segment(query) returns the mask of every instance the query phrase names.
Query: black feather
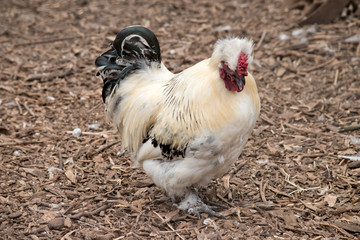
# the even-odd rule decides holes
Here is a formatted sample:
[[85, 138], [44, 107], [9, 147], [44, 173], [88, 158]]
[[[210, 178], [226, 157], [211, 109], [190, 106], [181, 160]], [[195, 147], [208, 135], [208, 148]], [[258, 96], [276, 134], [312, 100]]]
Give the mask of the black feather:
[[180, 157], [185, 157], [185, 153], [187, 149], [187, 145], [186, 145], [182, 148], [177, 149], [171, 147], [171, 144], [164, 144], [160, 143], [157, 141], [155, 136], [150, 137], [149, 133], [152, 127], [151, 127], [145, 138], [144, 138], [142, 142], [143, 144], [150, 140], [154, 148], [160, 147], [159, 148], [161, 149], [161, 153], [164, 159], [170, 161], [177, 157], [182, 156]]
[[145, 27], [139, 26], [130, 26], [120, 31], [117, 35], [113, 43], [113, 48], [112, 48], [104, 53], [96, 59], [95, 64], [98, 68], [98, 73], [96, 74], [102, 76], [104, 84], [102, 94], [103, 102], [110, 95], [113, 90], [120, 82], [123, 79], [134, 71], [145, 66], [151, 66], [152, 62], [158, 63], [160, 67], [161, 59], [160, 46], [154, 33]]
[[[152, 62], [161, 62], [161, 55], [159, 43], [157, 38], [154, 33], [150, 30], [144, 27], [140, 26], [131, 26], [124, 29], [118, 33], [114, 42], [113, 45], [119, 55], [123, 56], [124, 51], [134, 51], [134, 47], [137, 47], [143, 51], [138, 52], [143, 58], [148, 60]], [[141, 41], [141, 38], [144, 39], [145, 43]], [[126, 44], [124, 44], [124, 40]]]

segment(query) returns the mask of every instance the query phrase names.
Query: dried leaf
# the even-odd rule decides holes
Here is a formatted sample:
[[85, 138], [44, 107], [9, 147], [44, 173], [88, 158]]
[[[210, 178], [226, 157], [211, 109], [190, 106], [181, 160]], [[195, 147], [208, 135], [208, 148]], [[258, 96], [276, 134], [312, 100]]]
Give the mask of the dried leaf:
[[40, 211], [43, 213], [43, 214], [40, 220], [41, 223], [47, 223], [51, 221], [51, 220], [56, 218], [59, 217], [59, 214], [53, 211], [45, 210]]
[[339, 227], [351, 232], [360, 232], [360, 225], [358, 223], [345, 221], [336, 221], [334, 224]]
[[293, 211], [285, 211], [283, 215], [283, 218], [286, 224], [292, 226], [293, 226], [293, 227], [298, 225], [297, 220]]
[[337, 196], [335, 195], [329, 194], [325, 196], [324, 201], [327, 203], [329, 207], [334, 207], [336, 203], [337, 199]]
[[72, 222], [70, 218], [68, 217], [66, 217], [64, 221], [64, 226], [70, 228], [71, 228], [72, 224]]
[[287, 69], [281, 67], [279, 68], [278, 69], [276, 73], [276, 76], [279, 77], [281, 77], [285, 74], [286, 70]]
[[65, 173], [66, 176], [72, 183], [76, 184], [77, 182], [75, 174], [74, 174], [72, 169], [68, 169]]

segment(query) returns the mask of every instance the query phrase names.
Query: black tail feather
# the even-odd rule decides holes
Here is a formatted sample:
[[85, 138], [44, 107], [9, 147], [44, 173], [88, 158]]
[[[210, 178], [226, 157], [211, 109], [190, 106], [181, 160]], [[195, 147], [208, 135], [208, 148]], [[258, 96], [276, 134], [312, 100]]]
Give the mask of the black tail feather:
[[124, 57], [124, 53], [134, 53], [139, 54], [141, 58], [148, 60], [148, 61], [161, 62], [161, 55], [159, 43], [157, 38], [154, 33], [150, 30], [144, 27], [140, 26], [131, 26], [124, 29], [118, 33], [116, 38], [113, 44], [114, 47], [117, 51], [120, 56]]
[[157, 62], [160, 67], [161, 59], [160, 46], [154, 33], [145, 27], [139, 26], [130, 26], [120, 31], [117, 35], [113, 43], [113, 48], [104, 53], [96, 59], [95, 64], [98, 68], [98, 75], [102, 76], [104, 83], [102, 94], [104, 102], [107, 96], [109, 96], [116, 85], [130, 73], [145, 66], [150, 66], [152, 62]]

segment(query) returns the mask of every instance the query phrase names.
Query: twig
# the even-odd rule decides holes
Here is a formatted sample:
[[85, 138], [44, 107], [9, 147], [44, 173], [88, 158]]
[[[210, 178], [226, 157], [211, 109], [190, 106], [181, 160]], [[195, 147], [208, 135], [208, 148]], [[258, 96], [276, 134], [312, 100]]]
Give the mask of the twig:
[[62, 78], [72, 74], [74, 72], [73, 69], [70, 69], [59, 73], [51, 74], [39, 74], [31, 76], [25, 79], [25, 81], [29, 81], [40, 80], [44, 79], [45, 80], [49, 80], [58, 78]]
[[285, 183], [286, 182], [293, 186], [297, 188], [297, 190], [295, 190], [289, 193], [289, 195], [291, 195], [296, 192], [300, 192], [312, 190], [320, 189], [320, 187], [313, 187], [307, 188], [305, 189], [300, 187], [294, 183], [290, 181], [290, 175], [287, 173], [286, 172], [283, 168], [280, 168], [280, 172], [284, 175], [285, 179]]
[[11, 169], [7, 169], [6, 167], [6, 169], [0, 168], [0, 171], [4, 171], [6, 174], [6, 172], [10, 172], [15, 174], [19, 176], [27, 179], [31, 179], [31, 178], [25, 175], [20, 174], [19, 172]]
[[[275, 193], [279, 195], [282, 195], [290, 198], [292, 197], [288, 194], [279, 190], [274, 187], [270, 186], [272, 185], [267, 185], [267, 188]], [[256, 185], [260, 186], [261, 182], [253, 180]]]
[[325, 154], [323, 153], [318, 153], [314, 152], [314, 153], [305, 154], [300, 156], [302, 158], [300, 159], [307, 158], [313, 158], [325, 156]]
[[[281, 50], [298, 50], [303, 49], [308, 47], [308, 44], [302, 43], [298, 44], [296, 44], [286, 47], [282, 48]], [[276, 52], [275, 50], [274, 52]]]
[[140, 212], [137, 217], [135, 223], [132, 227], [131, 229], [133, 230], [138, 224], [138, 223], [140, 219], [140, 218], [145, 211], [146, 210], [144, 210]]
[[72, 40], [77, 38], [81, 38], [83, 36], [69, 36], [71, 37], [54, 38], [42, 40], [31, 41], [22, 43], [18, 43], [13, 46], [16, 47], [30, 45], [40, 44], [49, 43], [60, 41]]
[[255, 50], [259, 49], [266, 35], [267, 31], [264, 29], [262, 33], [261, 37], [255, 48]]
[[73, 209], [74, 209], [74, 207], [79, 203], [77, 202], [73, 203], [63, 212], [64, 217], [65, 216]]
[[104, 105], [102, 102], [98, 104], [97, 104], [92, 108], [88, 111], [90, 112], [93, 112], [96, 108], [101, 106]]
[[330, 210], [329, 213], [329, 214], [333, 215], [337, 215], [345, 212], [351, 211], [355, 212], [359, 212], [360, 210], [360, 202], [354, 204], [352, 204], [349, 206], [341, 206], [334, 210]]
[[237, 169], [234, 169], [231, 173], [230, 171], [230, 175], [229, 173], [231, 179], [233, 177], [247, 164], [248, 160], [247, 160], [243, 163], [239, 164], [236, 168]]
[[85, 222], [81, 221], [82, 220], [77, 220], [78, 222], [83, 224], [87, 226], [89, 226], [94, 229], [96, 230], [100, 230], [98, 229], [100, 228], [95, 225]]
[[355, 239], [353, 235], [350, 234], [341, 228], [335, 225], [323, 222], [313, 222], [316, 224], [324, 226], [332, 227], [336, 229], [343, 234], [351, 239]]
[[317, 237], [310, 239], [313, 240], [318, 240], [324, 237], [322, 236], [317, 236]]
[[272, 187], [271, 185], [266, 186], [269, 187], [267, 188], [277, 194], [285, 196], [290, 198], [292, 197], [288, 194], [275, 188], [276, 187]]
[[360, 155], [345, 155], [341, 156], [338, 156], [341, 158], [353, 161], [360, 161]]
[[347, 90], [352, 91], [360, 91], [360, 88], [350, 88]]
[[[0, 194], [6, 194], [18, 192], [30, 190], [32, 190], [35, 188], [31, 187], [27, 187], [23, 189], [18, 189], [10, 191], [4, 192], [0, 192]], [[38, 185], [38, 187], [41, 187], [54, 183], [54, 181], [52, 181], [42, 184]]]
[[184, 229], [179, 229], [172, 231], [174, 230], [162, 231], [158, 231], [161, 233], [166, 233], [177, 232], [188, 231], [196, 229], [194, 228], [182, 228]]
[[259, 189], [261, 198], [264, 203], [268, 203], [267, 198], [266, 200], [265, 192], [268, 182], [267, 180], [264, 184], [263, 180], [262, 180], [259, 186]]
[[45, 142], [41, 141], [24, 141], [20, 142], [8, 142], [0, 143], [0, 147], [9, 146], [23, 145], [36, 144], [42, 144]]
[[23, 113], [21, 106], [17, 100], [15, 100], [15, 102], [19, 110], [19, 114], [22, 115]]
[[111, 147], [117, 144], [121, 143], [121, 141], [116, 141], [112, 143], [111, 143], [100, 148], [93, 153], [90, 153], [89, 156], [93, 156], [97, 155], [102, 152]]
[[76, 230], [73, 230], [67, 233], [62, 237], [61, 236], [61, 240], [65, 240], [72, 239], [68, 237], [73, 233], [79, 229], [74, 229]]
[[328, 65], [336, 59], [334, 58], [331, 59], [320, 64], [318, 64], [312, 67], [306, 69], [302, 69], [301, 72], [307, 72], [307, 73], [318, 69], [324, 67]]
[[281, 61], [277, 61], [277, 63], [283, 67], [291, 72], [298, 74], [305, 75], [304, 73], [300, 73], [295, 67], [292, 67], [285, 64]]
[[275, 125], [275, 122], [273, 121], [268, 117], [264, 114], [261, 114], [260, 118], [271, 125]]
[[34, 112], [27, 106], [28, 105], [24, 103], [22, 104], [27, 111], [28, 111], [31, 116], [35, 116]]
[[287, 181], [290, 179], [290, 175], [282, 168], [278, 169], [280, 170], [280, 174], [281, 172], [285, 178], [286, 182]]
[[215, 195], [220, 199], [227, 204], [232, 207], [236, 207], [236, 205], [232, 204], [234, 203], [229, 202], [223, 197], [219, 194]]
[[63, 170], [63, 160], [62, 155], [60, 150], [58, 150], [59, 158], [59, 169]]
[[[289, 225], [285, 225], [284, 228], [288, 230], [290, 230], [294, 232], [297, 232], [302, 234], [306, 233], [309, 234], [309, 230], [300, 228], [293, 227]], [[320, 237], [322, 237], [321, 235]]]
[[118, 237], [113, 239], [114, 240], [118, 240], [123, 239], [127, 236], [122, 236]]
[[337, 68], [336, 70], [334, 80], [333, 85], [337, 85], [338, 78], [339, 74], [339, 70]]
[[339, 118], [344, 121], [344, 120], [359, 119], [360, 117], [360, 115], [353, 115], [355, 116], [351, 116], [342, 118]]
[[[297, 186], [299, 189], [293, 191], [288, 194], [291, 195], [296, 192], [301, 192], [315, 190], [321, 189], [321, 187], [313, 187], [307, 188], [305, 189]], [[292, 182], [288, 181], [286, 182], [290, 183]]]
[[288, 127], [297, 131], [311, 134], [317, 134], [325, 136], [335, 136], [333, 135], [337, 133], [332, 132], [332, 133], [323, 132], [315, 130], [303, 129], [300, 128], [292, 125], [288, 123], [284, 122], [283, 124]]
[[[102, 132], [81, 132], [82, 135], [96, 135], [94, 136], [98, 135], [101, 135], [109, 133], [113, 133], [113, 131], [106, 131]], [[66, 133], [71, 134], [72, 134], [72, 131], [66, 131]]]
[[308, 133], [312, 133], [317, 134], [317, 132], [305, 129], [302, 129], [298, 127], [292, 125], [288, 123], [284, 122], [284, 125], [292, 129], [302, 132]]
[[346, 132], [348, 131], [352, 131], [360, 129], [360, 125], [351, 125], [347, 126], [344, 126], [339, 128], [338, 131], [340, 133]]
[[313, 187], [307, 188], [305, 189], [300, 187], [294, 183], [289, 180], [290, 179], [290, 175], [289, 175], [282, 169], [287, 175], [288, 176], [285, 176], [286, 179], [284, 180], [288, 183], [293, 186], [297, 188], [297, 190], [295, 190], [289, 193], [289, 195], [291, 195], [296, 192], [301, 192], [305, 191], [314, 190], [320, 189], [320, 187]]
[[170, 224], [164, 219], [161, 217], [161, 215], [154, 211], [153, 211], [162, 221], [162, 222], [167, 224], [167, 225], [172, 231], [173, 232], [180, 238], [183, 240], [185, 240]]
[[76, 214], [70, 215], [69, 217], [73, 219], [78, 219], [84, 216], [86, 217], [98, 214], [99, 213], [102, 211], [107, 209], [111, 207], [113, 205], [111, 204], [106, 204], [94, 210], [89, 212], [87, 211], [80, 212]]

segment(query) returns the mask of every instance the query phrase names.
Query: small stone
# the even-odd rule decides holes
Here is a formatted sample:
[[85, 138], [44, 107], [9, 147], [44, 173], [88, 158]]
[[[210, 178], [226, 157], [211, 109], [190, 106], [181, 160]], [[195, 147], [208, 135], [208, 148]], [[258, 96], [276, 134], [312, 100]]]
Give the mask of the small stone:
[[72, 135], [75, 137], [80, 137], [82, 132], [80, 128], [76, 128], [72, 131]]
[[303, 30], [305, 29], [296, 29], [292, 31], [292, 36], [296, 38], [300, 38], [305, 37], [303, 36], [307, 33]]
[[360, 34], [359, 34], [352, 36], [345, 39], [345, 42], [360, 42]]
[[52, 229], [62, 229], [60, 228], [64, 227], [64, 219], [62, 218], [55, 218], [51, 220], [50, 220], [48, 224], [49, 228]]
[[265, 164], [269, 163], [269, 158], [264, 158], [266, 159], [261, 159], [256, 162], [259, 164]]
[[5, 103], [5, 106], [15, 106], [16, 105], [15, 101], [10, 101], [12, 102]]
[[325, 188], [321, 188], [321, 190], [319, 194], [317, 195], [321, 195], [321, 196], [325, 194], [326, 192], [327, 194], [328, 189], [326, 186]]
[[316, 26], [314, 25], [310, 26], [306, 31], [306, 32], [311, 33], [316, 33], [317, 31]]
[[13, 153], [14, 156], [20, 156], [22, 154], [17, 150], [16, 149]]
[[229, 31], [233, 28], [229, 25], [223, 25], [225, 26], [220, 26], [213, 28], [212, 32], [218, 32]]
[[30, 235], [31, 239], [34, 240], [39, 240], [39, 238], [35, 235]]
[[96, 123], [92, 124], [90, 124], [88, 125], [89, 129], [96, 130], [98, 130], [100, 127], [100, 125]]
[[55, 98], [51, 96], [47, 96], [47, 100], [51, 101], [55, 101]]
[[353, 144], [358, 145], [360, 145], [360, 138], [354, 136], [350, 136], [350, 140]]
[[322, 115], [318, 116], [317, 121], [319, 122], [323, 122], [325, 119], [324, 115], [320, 114]]
[[278, 37], [278, 38], [280, 41], [284, 41], [289, 39], [289, 36], [284, 33], [281, 33]]

